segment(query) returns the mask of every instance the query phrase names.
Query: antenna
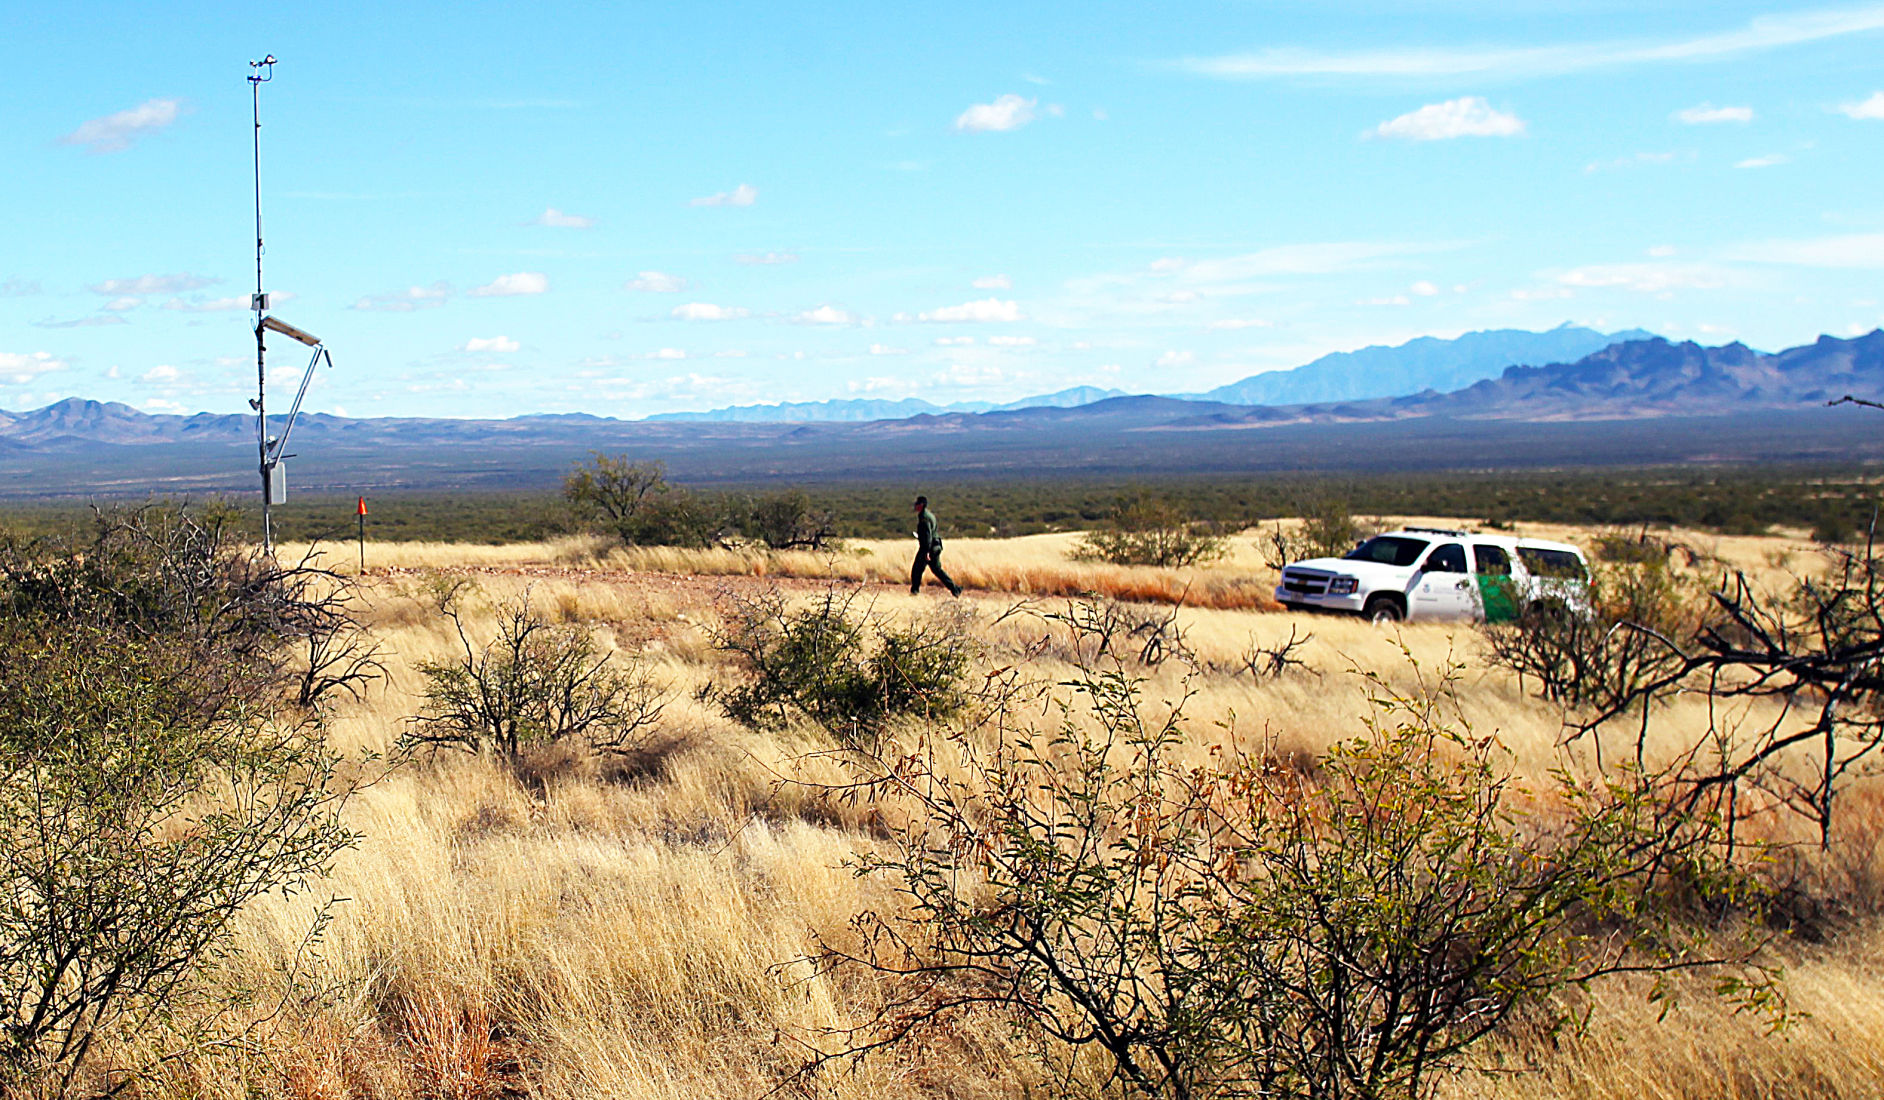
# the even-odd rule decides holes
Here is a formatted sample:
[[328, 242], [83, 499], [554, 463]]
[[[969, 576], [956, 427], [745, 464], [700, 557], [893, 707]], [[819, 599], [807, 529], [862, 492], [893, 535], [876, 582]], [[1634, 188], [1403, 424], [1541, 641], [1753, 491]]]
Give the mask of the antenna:
[[[283, 460], [291, 456], [284, 453], [316, 366], [324, 361], [331, 369], [331, 357], [319, 338], [268, 314], [269, 302], [263, 283], [264, 242], [262, 228], [261, 200], [259, 86], [272, 80], [276, 59], [272, 54], [248, 64], [253, 71], [247, 78], [252, 87], [253, 115], [256, 276], [256, 289], [252, 298], [257, 370], [257, 397], [249, 402], [257, 417], [257, 436], [262, 496], [262, 532], [264, 553], [272, 555], [272, 504], [286, 499]], [[266, 333], [273, 331], [314, 349], [303, 377], [279, 439], [269, 438], [266, 408]]]

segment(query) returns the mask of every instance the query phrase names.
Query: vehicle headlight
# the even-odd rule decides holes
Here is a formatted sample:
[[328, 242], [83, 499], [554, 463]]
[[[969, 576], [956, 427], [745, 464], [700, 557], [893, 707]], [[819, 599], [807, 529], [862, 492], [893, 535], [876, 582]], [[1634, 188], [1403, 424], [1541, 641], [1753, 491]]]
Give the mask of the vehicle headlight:
[[1328, 589], [1330, 595], [1345, 595], [1352, 594], [1357, 588], [1357, 578], [1345, 576], [1338, 576], [1331, 579]]

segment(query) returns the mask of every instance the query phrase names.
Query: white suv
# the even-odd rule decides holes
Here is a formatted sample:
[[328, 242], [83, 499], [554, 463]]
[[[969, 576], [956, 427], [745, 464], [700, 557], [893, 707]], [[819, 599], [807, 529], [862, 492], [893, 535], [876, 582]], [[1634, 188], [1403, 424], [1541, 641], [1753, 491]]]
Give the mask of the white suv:
[[1342, 558], [1318, 558], [1286, 565], [1274, 597], [1289, 608], [1355, 613], [1375, 621], [1465, 619], [1504, 621], [1515, 617], [1524, 606], [1552, 603], [1579, 612], [1587, 609], [1587, 563], [1581, 551], [1569, 544], [1437, 528], [1409, 527], [1367, 539]]

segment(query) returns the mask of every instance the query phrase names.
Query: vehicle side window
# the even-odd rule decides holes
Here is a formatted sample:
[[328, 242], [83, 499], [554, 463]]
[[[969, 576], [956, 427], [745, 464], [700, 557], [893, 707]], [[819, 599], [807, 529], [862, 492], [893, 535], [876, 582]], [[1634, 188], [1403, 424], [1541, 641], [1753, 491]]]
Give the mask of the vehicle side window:
[[1465, 554], [1462, 546], [1455, 543], [1446, 543], [1435, 548], [1427, 558], [1424, 567], [1425, 572], [1459, 573], [1463, 574], [1468, 572]]
[[1510, 576], [1512, 571], [1510, 558], [1504, 549], [1495, 545], [1473, 544], [1473, 552], [1477, 571], [1480, 575], [1501, 576]]
[[1587, 575], [1583, 563], [1576, 554], [1564, 551], [1521, 546], [1518, 553], [1531, 573], [1541, 577], [1557, 579], [1584, 580]]

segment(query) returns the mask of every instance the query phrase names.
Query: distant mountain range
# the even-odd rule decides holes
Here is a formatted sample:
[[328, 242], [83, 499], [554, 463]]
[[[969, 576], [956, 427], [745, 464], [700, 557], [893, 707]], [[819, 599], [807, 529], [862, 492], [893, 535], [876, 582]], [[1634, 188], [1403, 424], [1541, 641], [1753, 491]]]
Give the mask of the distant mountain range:
[[850, 422], [905, 418], [925, 414], [1000, 411], [1033, 407], [1075, 407], [1126, 394], [1123, 390], [1081, 386], [1001, 404], [986, 402], [960, 402], [941, 406], [915, 397], [898, 400], [849, 399], [726, 407], [702, 412], [683, 412], [658, 414], [647, 417], [648, 421], [785, 422]]
[[[1167, 395], [1183, 399], [1246, 405], [1283, 405], [1389, 397], [1429, 390], [1451, 391], [1497, 375], [1508, 366], [1570, 362], [1618, 342], [1651, 338], [1653, 334], [1634, 329], [1609, 334], [1566, 324], [1550, 331], [1498, 330], [1467, 333], [1455, 339], [1423, 337], [1398, 346], [1371, 346], [1352, 352], [1334, 353], [1293, 369], [1263, 373], [1201, 393]], [[649, 421], [788, 422], [798, 423], [875, 421], [925, 415], [1077, 407], [1127, 394], [1122, 390], [1083, 386], [1003, 403], [972, 401], [938, 405], [915, 397], [893, 401], [867, 398], [724, 407], [703, 412], [664, 413], [648, 417]]]
[[1370, 346], [1353, 352], [1331, 353], [1295, 369], [1262, 373], [1198, 394], [1177, 396], [1242, 405], [1287, 405], [1390, 397], [1432, 390], [1447, 392], [1496, 376], [1508, 366], [1572, 362], [1617, 343], [1654, 338], [1652, 333], [1635, 329], [1606, 334], [1587, 328], [1566, 324], [1550, 331], [1496, 330], [1470, 332], [1451, 340], [1423, 336], [1398, 346]]
[[[898, 479], [1096, 475], [1127, 477], [1170, 472], [1254, 473], [1266, 470], [1410, 469], [1619, 463], [1884, 460], [1883, 414], [1823, 406], [1847, 393], [1874, 400], [1884, 396], [1884, 329], [1851, 340], [1830, 337], [1771, 355], [1735, 343], [1713, 348], [1655, 338], [1612, 345], [1570, 362], [1515, 366], [1461, 388], [1366, 399], [1260, 406], [1158, 396], [1115, 396], [1084, 404], [970, 412], [948, 411], [864, 422], [627, 421], [577, 414], [490, 420], [304, 417], [295, 433], [294, 485], [328, 490], [547, 487], [593, 449], [667, 461], [683, 481]], [[150, 415], [125, 405], [73, 399], [28, 412], [0, 412], [0, 496], [245, 490], [254, 476], [254, 423], [240, 414]]]

